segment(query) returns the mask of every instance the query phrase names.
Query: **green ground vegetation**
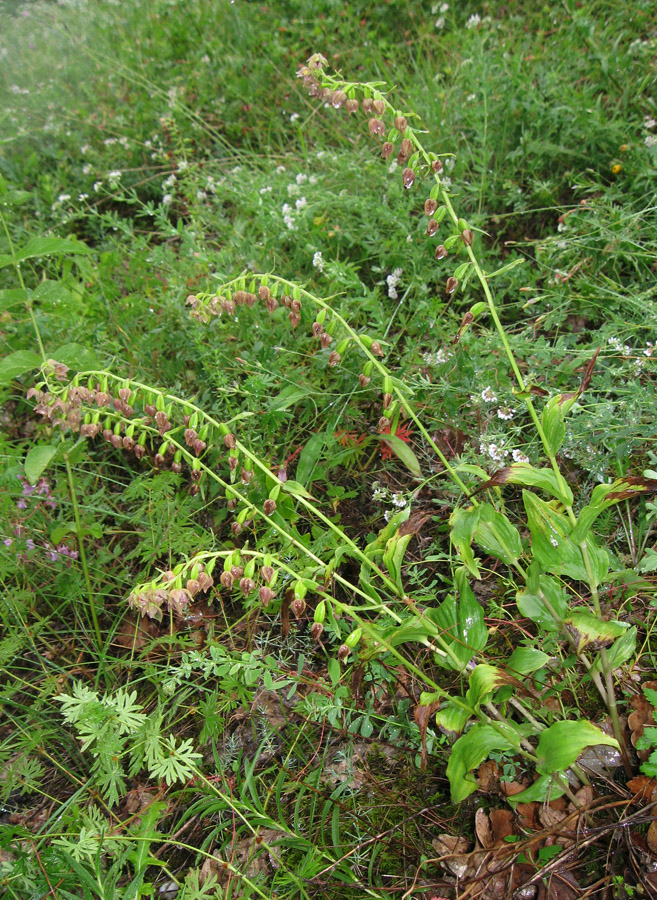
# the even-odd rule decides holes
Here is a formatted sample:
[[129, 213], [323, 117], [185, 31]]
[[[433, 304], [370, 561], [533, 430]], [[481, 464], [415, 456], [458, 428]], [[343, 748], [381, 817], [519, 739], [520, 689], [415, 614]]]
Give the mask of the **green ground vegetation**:
[[651, 798], [657, 786], [655, 647], [657, 263], [657, 18], [652, 0], [541, 3], [499, 2], [160, 0], [6, 1], [0, 8], [0, 698], [0, 887], [7, 898], [231, 898], [549, 898], [649, 896], [655, 890]]

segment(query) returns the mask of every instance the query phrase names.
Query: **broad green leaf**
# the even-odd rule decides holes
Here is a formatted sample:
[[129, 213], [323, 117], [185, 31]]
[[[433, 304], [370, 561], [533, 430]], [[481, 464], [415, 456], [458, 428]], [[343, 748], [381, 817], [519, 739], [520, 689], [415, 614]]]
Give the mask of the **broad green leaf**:
[[511, 795], [507, 798], [508, 802], [514, 809], [517, 803], [529, 803], [534, 801], [541, 802], [555, 800], [562, 796], [564, 792], [564, 788], [561, 783], [562, 779], [559, 775], [551, 774], [546, 774], [540, 776], [532, 785], [523, 791], [517, 794]]
[[14, 260], [12, 256], [8, 254], [0, 254], [0, 269], [8, 266], [13, 264]]
[[625, 633], [629, 627], [628, 623], [617, 621], [607, 621], [590, 612], [584, 611], [574, 611], [564, 621], [570, 633], [577, 640], [577, 652], [581, 653], [589, 644], [594, 643], [598, 647], [607, 645]]
[[58, 447], [50, 445], [40, 445], [31, 448], [28, 452], [24, 464], [26, 476], [31, 484], [35, 484], [48, 466], [57, 452]]
[[540, 650], [530, 647], [517, 647], [506, 662], [505, 668], [512, 674], [517, 673], [525, 675], [530, 674], [545, 666], [550, 659], [549, 655]]
[[461, 802], [477, 789], [477, 783], [472, 771], [480, 765], [493, 750], [513, 750], [514, 744], [490, 726], [476, 723], [453, 744], [446, 770], [450, 785], [452, 801], [456, 803]]
[[311, 437], [304, 447], [300, 455], [296, 471], [296, 480], [308, 488], [316, 476], [315, 470], [325, 444], [325, 435], [322, 433], [317, 433]]
[[95, 370], [99, 368], [98, 360], [94, 352], [80, 344], [76, 343], [69, 343], [60, 347], [52, 353], [52, 358], [77, 371]]
[[415, 477], [422, 478], [422, 473], [419, 463], [415, 454], [408, 444], [395, 435], [389, 434], [381, 434], [377, 437], [386, 444]]
[[5, 289], [0, 291], [0, 311], [2, 311], [13, 308], [13, 307], [26, 302], [28, 294], [26, 290], [22, 289]]
[[536, 580], [536, 585], [528, 581], [528, 587], [523, 591], [519, 591], [516, 596], [516, 604], [519, 611], [522, 615], [528, 617], [546, 631], [555, 632], [559, 630], [560, 623], [566, 615], [568, 610], [568, 600], [565, 590], [554, 578], [541, 574]]
[[532, 540], [532, 554], [543, 570], [560, 575], [565, 575], [578, 580], [587, 581], [587, 574], [580, 549], [569, 537], [570, 527], [566, 517], [530, 491], [523, 491], [523, 499]]
[[557, 454], [563, 442], [565, 435], [564, 419], [577, 398], [575, 393], [568, 395], [558, 394], [548, 400], [541, 415], [541, 424], [550, 450], [553, 455]]
[[30, 293], [31, 298], [41, 304], [45, 304], [56, 305], [62, 302], [70, 302], [74, 299], [73, 296], [66, 286], [60, 282], [51, 280], [42, 280]]
[[70, 534], [75, 533], [76, 527], [74, 522], [60, 523], [50, 532], [50, 542], [55, 546], [59, 544]]
[[450, 518], [450, 538], [458, 553], [471, 575], [477, 579], [480, 579], [480, 571], [473, 554], [471, 545], [474, 537], [474, 533], [478, 523], [480, 507], [469, 507], [468, 509], [456, 508]]
[[298, 496], [307, 499], [313, 499], [311, 494], [307, 491], [303, 485], [294, 480], [289, 480], [282, 485], [284, 491], [293, 495], [294, 496]]
[[91, 249], [83, 243], [76, 240], [51, 237], [37, 237], [29, 240], [27, 244], [16, 252], [16, 259], [20, 261], [31, 258], [65, 254], [87, 254], [91, 252]]
[[[460, 735], [471, 717], [471, 713], [466, 708], [451, 701], [448, 701], [443, 708], [437, 711], [435, 718], [437, 726], [450, 735]], [[458, 699], [464, 700], [463, 697]]]
[[9, 190], [3, 196], [3, 201], [10, 206], [19, 206], [26, 202], [30, 198], [31, 194], [30, 192], [22, 190]]
[[391, 578], [397, 586], [402, 587], [401, 570], [404, 554], [413, 535], [409, 533], [401, 535], [398, 529], [394, 536], [388, 539], [382, 558], [384, 564]]
[[[634, 656], [636, 650], [637, 626], [631, 626], [619, 637], [607, 651], [606, 655], [609, 668], [613, 669], [617, 668]], [[594, 660], [591, 669], [592, 672], [602, 670], [602, 661], [599, 654]]]
[[469, 680], [469, 688], [466, 695], [466, 702], [476, 711], [481, 706], [500, 685], [501, 670], [497, 667], [486, 664], [479, 664], [472, 670]]
[[504, 484], [514, 484], [540, 488], [566, 505], [571, 505], [573, 501], [573, 493], [563, 478], [559, 479], [554, 471], [550, 468], [537, 469], [528, 463], [515, 463], [496, 472], [487, 483], [496, 486]]
[[[449, 646], [453, 655], [445, 657], [441, 655], [436, 655], [436, 663], [444, 667], [463, 671], [474, 655], [485, 647], [488, 635], [481, 606], [477, 601], [467, 581], [467, 577], [464, 568], [458, 568], [455, 573], [455, 583], [459, 593], [459, 600], [450, 594], [436, 609], [427, 610], [427, 615], [437, 627], [437, 633]], [[438, 647], [442, 646], [440, 641], [436, 641]]]
[[603, 510], [626, 499], [632, 498], [648, 491], [654, 491], [657, 487], [657, 480], [649, 478], [630, 477], [618, 479], [612, 483], [597, 485], [592, 493], [590, 503], [582, 508], [579, 514], [577, 525], [573, 530], [571, 536], [576, 543], [581, 543], [587, 536], [594, 522]]
[[657, 570], [657, 551], [649, 547], [646, 551], [637, 568], [640, 573], [649, 573]]
[[490, 555], [509, 565], [516, 564], [522, 553], [522, 546], [520, 536], [517, 530], [505, 515], [499, 512], [489, 503], [482, 503], [479, 507], [479, 515], [474, 534], [474, 541]]
[[18, 350], [0, 360], [0, 385], [8, 383], [17, 377], [40, 366], [43, 361], [40, 356], [30, 351], [22, 350]]
[[619, 748], [617, 740], [606, 733], [589, 721], [579, 719], [556, 722], [548, 728], [541, 732], [536, 753], [538, 758], [536, 769], [539, 774], [548, 774], [558, 772], [564, 772], [575, 762], [582, 751], [590, 746], [605, 745]]

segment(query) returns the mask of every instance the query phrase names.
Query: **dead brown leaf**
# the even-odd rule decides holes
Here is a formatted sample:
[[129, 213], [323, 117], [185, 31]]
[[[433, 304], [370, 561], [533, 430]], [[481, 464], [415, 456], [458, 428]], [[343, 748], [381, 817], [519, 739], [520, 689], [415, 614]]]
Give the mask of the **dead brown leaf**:
[[[642, 692], [634, 695], [631, 699], [630, 704], [633, 709], [628, 718], [628, 724], [631, 734], [631, 743], [636, 748], [637, 742], [642, 735], [645, 727], [654, 725], [655, 721], [653, 717], [653, 707]], [[647, 760], [650, 755], [651, 750], [637, 750], [637, 756], [643, 761]], [[642, 686], [653, 690], [657, 690], [657, 681], [648, 681]]]

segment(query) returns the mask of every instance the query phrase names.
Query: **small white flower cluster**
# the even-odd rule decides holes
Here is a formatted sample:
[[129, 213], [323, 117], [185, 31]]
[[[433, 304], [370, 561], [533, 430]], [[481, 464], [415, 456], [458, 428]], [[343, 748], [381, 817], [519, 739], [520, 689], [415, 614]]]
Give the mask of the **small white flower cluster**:
[[54, 210], [71, 199], [71, 195], [67, 193], [61, 193], [58, 197], [56, 201], [52, 204], [51, 209]]
[[515, 463], [528, 463], [529, 461], [528, 456], [518, 449], [514, 449], [512, 452], [512, 457]]
[[313, 254], [312, 265], [321, 273], [324, 269], [324, 263], [321, 251], [318, 251]]
[[289, 203], [284, 203], [281, 209], [284, 223], [289, 230], [296, 230], [295, 221], [293, 214], [293, 210]]
[[113, 186], [120, 180], [122, 173], [120, 170], [113, 170], [108, 173], [108, 181], [110, 182], [110, 186]]
[[436, 351], [423, 353], [422, 356], [423, 361], [428, 365], [438, 365], [446, 362], [451, 358], [451, 354], [444, 348], [441, 348]]
[[497, 413], [497, 417], [502, 420], [509, 420], [513, 419], [514, 413], [508, 406], [498, 408]]
[[500, 440], [499, 444], [492, 442], [488, 443], [481, 441], [479, 449], [480, 453], [487, 456], [495, 462], [503, 462], [509, 451], [505, 447], [505, 440]]
[[471, 29], [475, 28], [479, 26], [481, 22], [481, 17], [478, 13], [473, 13], [469, 18], [466, 23], [466, 28]]
[[449, 10], [449, 3], [444, 2], [439, 5], [438, 3], [433, 4], [432, 9], [432, 14], [440, 13], [440, 16], [436, 19], [435, 24], [435, 28], [439, 30], [443, 29], [445, 25], [445, 18], [444, 14]]
[[376, 502], [389, 500], [395, 509], [385, 511], [384, 514], [385, 521], [387, 522], [401, 509], [405, 508], [408, 502], [407, 498], [400, 492], [391, 493], [385, 485], [382, 486], [378, 481], [374, 481], [371, 486], [372, 488], [372, 500]]
[[400, 267], [394, 269], [392, 273], [387, 276], [386, 280], [388, 288], [388, 297], [392, 299], [398, 299], [398, 295], [397, 288], [400, 282], [403, 271]]
[[631, 356], [634, 354], [634, 350], [631, 346], [627, 344], [623, 344], [618, 337], [610, 337], [608, 340], [608, 344], [613, 350], [626, 356]]
[[657, 135], [647, 135], [644, 140], [644, 143], [646, 147], [650, 148], [657, 145]]
[[493, 390], [489, 384], [481, 393], [481, 398], [484, 402], [489, 403], [493, 403], [497, 401], [497, 397]]

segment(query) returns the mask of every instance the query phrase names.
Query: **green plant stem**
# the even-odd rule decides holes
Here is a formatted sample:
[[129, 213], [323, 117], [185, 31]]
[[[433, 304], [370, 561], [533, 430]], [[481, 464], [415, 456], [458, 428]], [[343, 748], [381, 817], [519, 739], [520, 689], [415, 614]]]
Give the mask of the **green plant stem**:
[[[14, 268], [22, 290], [27, 291], [20, 267], [20, 262], [17, 260], [13, 242], [4, 216], [0, 210], [0, 218], [6, 238], [8, 242], [9, 250], [12, 257]], [[31, 300], [27, 300], [25, 304], [31, 319], [35, 335], [41, 356], [44, 364], [46, 363], [47, 357], [36, 318], [34, 314], [33, 306]]]
[[75, 521], [76, 535], [87, 592], [88, 602], [94, 629], [98, 651], [102, 653], [103, 643], [95, 602], [93, 589], [90, 576], [85, 547], [84, 535], [76, 492], [74, 479], [68, 454], [66, 451], [63, 455]]

